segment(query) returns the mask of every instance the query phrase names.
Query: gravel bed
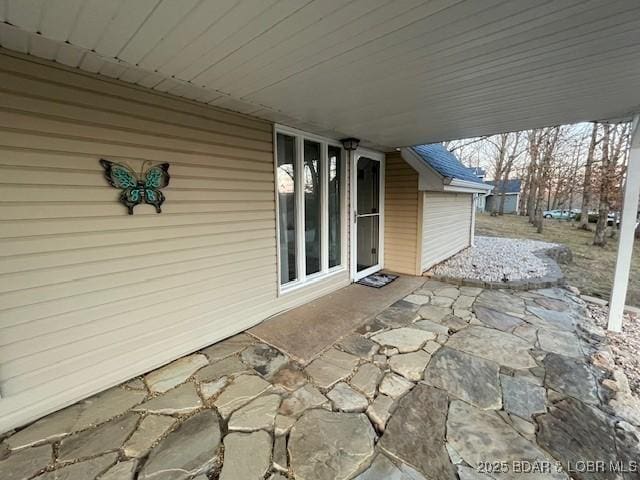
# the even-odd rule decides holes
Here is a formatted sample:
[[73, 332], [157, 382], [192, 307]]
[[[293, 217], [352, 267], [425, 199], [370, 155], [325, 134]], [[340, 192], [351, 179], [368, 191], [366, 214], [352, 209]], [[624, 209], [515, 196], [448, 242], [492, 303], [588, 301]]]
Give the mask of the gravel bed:
[[[613, 353], [616, 365], [622, 368], [624, 372], [628, 377], [631, 390], [636, 396], [640, 398], [640, 355], [637, 354], [640, 352], [640, 319], [630, 314], [624, 314], [622, 333], [606, 332], [609, 339], [609, 344]], [[608, 307], [604, 307], [593, 304], [587, 302], [587, 306], [596, 324], [605, 329], [607, 328], [608, 318]]]
[[475, 236], [475, 245], [459, 253], [433, 268], [433, 274], [457, 278], [468, 278], [492, 282], [522, 280], [543, 277], [547, 272], [547, 268], [543, 260], [536, 256], [533, 252], [558, 246], [555, 244], [533, 240]]

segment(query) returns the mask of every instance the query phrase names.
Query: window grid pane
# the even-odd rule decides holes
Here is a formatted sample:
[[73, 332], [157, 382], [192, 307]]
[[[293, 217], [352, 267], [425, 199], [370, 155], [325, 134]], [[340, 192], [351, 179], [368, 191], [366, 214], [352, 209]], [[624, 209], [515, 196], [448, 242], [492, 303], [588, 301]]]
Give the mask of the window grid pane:
[[321, 268], [321, 244], [322, 212], [321, 189], [321, 176], [323, 173], [321, 167], [321, 145], [315, 141], [304, 140], [304, 179], [305, 253], [305, 257], [306, 275], [310, 275], [320, 272]]
[[280, 265], [280, 281], [282, 285], [297, 280], [297, 273], [296, 262], [297, 258], [296, 245], [296, 144], [296, 138], [278, 133], [277, 138], [277, 175], [279, 231]]
[[342, 238], [341, 217], [342, 173], [342, 157], [340, 147], [328, 146], [328, 230], [328, 248], [329, 268], [337, 266], [341, 264], [341, 248]]

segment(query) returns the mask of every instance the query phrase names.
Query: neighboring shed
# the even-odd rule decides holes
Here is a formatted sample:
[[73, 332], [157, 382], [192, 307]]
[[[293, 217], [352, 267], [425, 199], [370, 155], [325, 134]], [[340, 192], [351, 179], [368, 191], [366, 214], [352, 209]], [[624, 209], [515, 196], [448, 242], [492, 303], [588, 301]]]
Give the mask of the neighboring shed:
[[500, 199], [504, 193], [505, 199], [503, 214], [516, 214], [518, 211], [518, 207], [520, 199], [522, 183], [520, 179], [510, 179], [505, 182], [501, 181], [488, 181], [487, 184], [494, 186], [492, 193], [486, 197], [485, 209], [490, 212], [499, 210]]
[[479, 193], [487, 193], [491, 187], [483, 183], [449, 151], [441, 143], [401, 149], [400, 153], [388, 154], [386, 165], [386, 185], [385, 268], [402, 273], [420, 274], [472, 244], [475, 211], [474, 196]]

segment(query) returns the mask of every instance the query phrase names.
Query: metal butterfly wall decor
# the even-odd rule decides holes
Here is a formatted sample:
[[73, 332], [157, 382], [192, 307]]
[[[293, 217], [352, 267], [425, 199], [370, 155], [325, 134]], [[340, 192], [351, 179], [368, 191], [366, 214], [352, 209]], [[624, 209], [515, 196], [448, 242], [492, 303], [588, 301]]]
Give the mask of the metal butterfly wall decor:
[[133, 214], [134, 207], [144, 202], [155, 207], [157, 213], [161, 213], [161, 206], [166, 198], [160, 190], [169, 184], [170, 176], [168, 172], [169, 167], [169, 163], [165, 163], [153, 165], [145, 170], [145, 166], [151, 162], [145, 161], [142, 165], [139, 176], [130, 166], [124, 164], [112, 162], [101, 158], [100, 163], [105, 170], [104, 174], [106, 179], [111, 186], [122, 190], [119, 199], [127, 208], [129, 214]]

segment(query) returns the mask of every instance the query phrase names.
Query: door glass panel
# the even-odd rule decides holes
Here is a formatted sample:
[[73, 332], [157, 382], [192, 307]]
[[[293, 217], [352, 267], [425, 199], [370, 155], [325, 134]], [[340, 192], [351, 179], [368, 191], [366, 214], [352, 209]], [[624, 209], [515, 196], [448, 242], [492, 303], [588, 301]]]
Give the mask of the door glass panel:
[[279, 235], [281, 284], [289, 283], [297, 278], [296, 259], [296, 211], [295, 202], [296, 192], [295, 169], [296, 145], [295, 138], [287, 135], [277, 134], [277, 174]]
[[357, 168], [357, 209], [358, 215], [379, 213], [379, 204], [380, 166], [380, 162], [363, 157], [358, 159]]
[[380, 203], [380, 162], [363, 157], [358, 159], [357, 166], [357, 251], [356, 261], [358, 272], [362, 271], [379, 264], [379, 220], [380, 212], [379, 207]]
[[375, 265], [379, 264], [378, 257], [379, 221], [379, 215], [371, 215], [373, 216], [358, 217], [357, 222], [357, 271], [359, 272]]
[[321, 267], [321, 170], [320, 158], [321, 154], [320, 143], [304, 140], [304, 191], [305, 225], [305, 238], [306, 276], [319, 272]]
[[333, 146], [328, 146], [328, 241], [329, 269], [341, 264], [341, 226], [342, 164], [341, 148]]

